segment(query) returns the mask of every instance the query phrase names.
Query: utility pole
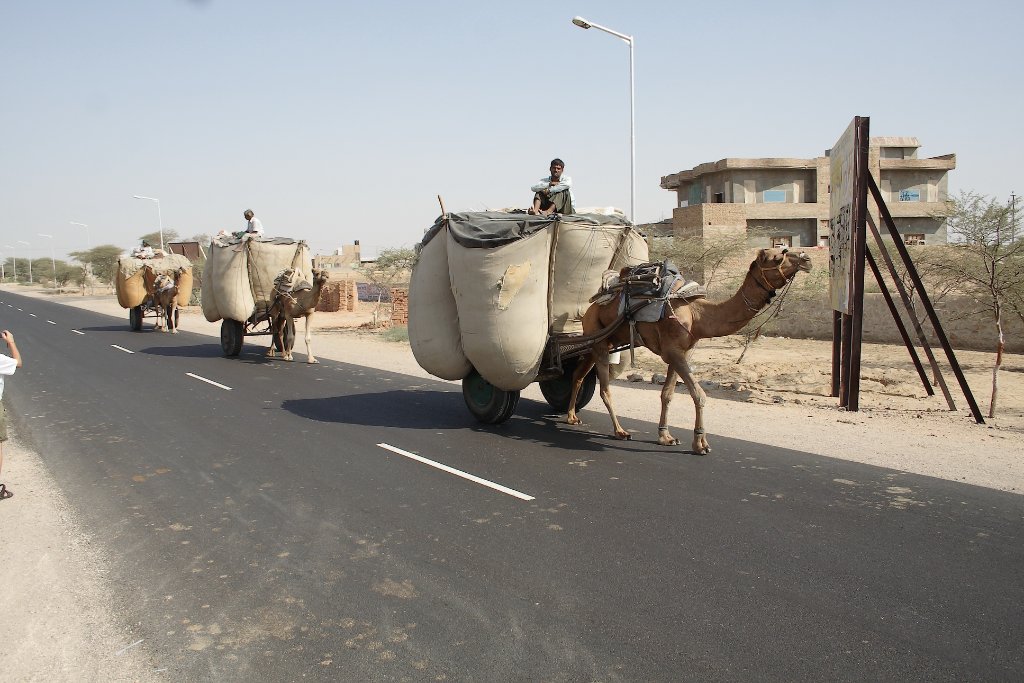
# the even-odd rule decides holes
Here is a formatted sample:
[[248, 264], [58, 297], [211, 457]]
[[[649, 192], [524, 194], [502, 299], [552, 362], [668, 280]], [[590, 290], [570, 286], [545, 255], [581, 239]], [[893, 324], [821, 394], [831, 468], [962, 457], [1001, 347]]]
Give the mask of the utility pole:
[[1015, 202], [1015, 193], [1011, 190], [1010, 215], [1010, 223], [1011, 237], [1010, 239], [1011, 243], [1016, 242], [1016, 225]]

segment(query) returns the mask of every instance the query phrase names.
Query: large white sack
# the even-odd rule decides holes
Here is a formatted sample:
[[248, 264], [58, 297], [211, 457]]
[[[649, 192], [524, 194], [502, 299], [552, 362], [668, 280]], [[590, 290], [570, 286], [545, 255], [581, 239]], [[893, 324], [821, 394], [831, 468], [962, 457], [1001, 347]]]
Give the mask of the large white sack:
[[413, 355], [420, 366], [432, 375], [448, 380], [460, 380], [467, 376], [472, 367], [463, 350], [459, 324], [458, 310], [450, 282], [446, 229], [442, 229], [421, 248], [412, 272], [409, 288], [408, 317], [408, 335]]
[[249, 282], [246, 251], [235, 251], [236, 244], [218, 244], [214, 242], [210, 245], [209, 254], [203, 272], [201, 287], [201, 304], [205, 318], [211, 323], [223, 319], [245, 321], [252, 313], [254, 301]]
[[559, 221], [555, 227], [555, 243], [552, 268], [550, 319], [552, 333], [582, 332], [582, 316], [590, 305], [589, 299], [600, 287], [603, 272], [610, 269], [618, 270], [624, 265], [633, 265], [647, 261], [647, 244], [633, 228], [623, 225], [600, 225], [577, 222]]
[[508, 391], [524, 389], [536, 378], [547, 339], [548, 321], [547, 315], [551, 230], [541, 230], [527, 237], [497, 248], [466, 248], [459, 245], [449, 233], [447, 243], [450, 278], [455, 299], [465, 355], [482, 377], [496, 387]]
[[312, 267], [307, 245], [304, 241], [282, 244], [252, 240], [248, 242], [248, 267], [253, 303], [250, 313], [255, 312], [258, 319], [265, 316], [274, 298], [274, 280], [281, 271], [290, 268], [296, 269], [305, 280], [312, 281]]
[[626, 266], [634, 266], [643, 263], [649, 262], [649, 247], [647, 242], [643, 236], [634, 229], [630, 229], [621, 248], [617, 252], [615, 257], [609, 265], [609, 270], [619, 271]]

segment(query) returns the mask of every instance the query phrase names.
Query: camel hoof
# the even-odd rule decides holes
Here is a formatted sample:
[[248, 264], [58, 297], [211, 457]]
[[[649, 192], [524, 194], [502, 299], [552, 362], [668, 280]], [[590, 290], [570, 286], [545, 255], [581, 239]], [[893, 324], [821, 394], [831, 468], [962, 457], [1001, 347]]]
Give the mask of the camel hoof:
[[577, 425], [582, 424], [582, 420], [576, 416], [567, 416], [566, 423], [572, 425]]
[[674, 438], [665, 439], [659, 438], [658, 443], [663, 446], [674, 446], [680, 444], [679, 440], [673, 437]]
[[631, 440], [631, 434], [628, 432], [616, 432], [614, 435], [616, 439], [623, 440]]
[[318, 364], [321, 362], [320, 361], [314, 358], [315, 359], [311, 359], [307, 360], [307, 363], [310, 364]]

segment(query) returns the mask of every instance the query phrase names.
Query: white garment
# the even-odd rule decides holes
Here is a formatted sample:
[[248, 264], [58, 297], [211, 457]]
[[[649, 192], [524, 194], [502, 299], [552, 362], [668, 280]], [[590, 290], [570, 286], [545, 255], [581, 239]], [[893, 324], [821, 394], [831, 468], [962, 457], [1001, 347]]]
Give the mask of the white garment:
[[550, 175], [541, 179], [541, 181], [531, 187], [531, 191], [536, 192], [546, 191], [549, 196], [559, 192], [566, 191], [569, 193], [571, 211], [575, 212], [575, 199], [571, 188], [572, 184], [572, 179], [568, 176], [563, 174], [556, 185], [550, 185], [552, 178]]
[[4, 354], [0, 354], [0, 399], [2, 399], [4, 388], [4, 376], [14, 375], [17, 366], [17, 361], [14, 359]]
[[247, 227], [246, 232], [256, 235], [258, 237], [262, 238], [264, 230], [261, 221], [255, 216], [247, 221]]

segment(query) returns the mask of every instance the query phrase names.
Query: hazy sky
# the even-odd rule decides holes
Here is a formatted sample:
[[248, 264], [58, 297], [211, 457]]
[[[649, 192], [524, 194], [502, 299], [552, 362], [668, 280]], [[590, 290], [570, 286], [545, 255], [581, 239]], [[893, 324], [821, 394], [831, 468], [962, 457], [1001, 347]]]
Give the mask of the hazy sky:
[[565, 159], [579, 206], [629, 206], [629, 47], [611, 35], [571, 25], [574, 14], [635, 37], [637, 222], [670, 218], [675, 195], [659, 188], [660, 177], [725, 157], [816, 157], [832, 145], [855, 114], [871, 117], [871, 134], [917, 136], [923, 157], [957, 153], [950, 190], [969, 189], [1007, 199], [1011, 191], [1024, 192], [1021, 77], [1024, 12], [1017, 2], [745, 2], [649, 2], [642, 0], [363, 2], [288, 0], [0, 0], [0, 254], [23, 256], [49, 256], [52, 233], [57, 254], [107, 243], [129, 248], [157, 226], [156, 206], [131, 195], [159, 197], [164, 225], [184, 236], [243, 228], [242, 210], [252, 207], [269, 234], [306, 239], [317, 254], [360, 240], [367, 257], [384, 247], [413, 246], [439, 213], [438, 194], [450, 211], [529, 206], [532, 185], [555, 156]]

